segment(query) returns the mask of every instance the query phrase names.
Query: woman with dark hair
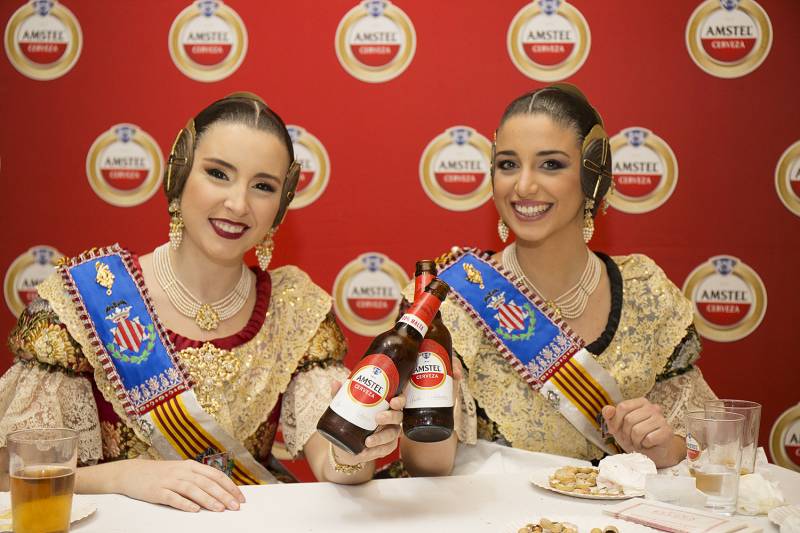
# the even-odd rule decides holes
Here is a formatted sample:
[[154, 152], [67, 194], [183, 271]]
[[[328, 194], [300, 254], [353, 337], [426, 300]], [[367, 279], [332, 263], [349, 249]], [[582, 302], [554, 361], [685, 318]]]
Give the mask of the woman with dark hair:
[[[170, 214], [169, 242], [140, 257], [116, 245], [89, 251], [60, 263], [55, 273], [38, 286], [39, 297], [23, 313], [8, 342], [16, 361], [0, 380], [0, 454], [7, 484], [8, 458], [5, 441], [9, 432], [36, 427], [70, 427], [79, 433], [76, 492], [116, 493], [189, 511], [237, 509], [244, 498], [236, 485], [270, 483], [285, 475], [270, 453], [279, 423], [290, 455], [304, 453], [318, 480], [357, 484], [371, 478], [375, 459], [389, 454], [396, 445], [403, 399], [394, 399], [392, 409], [377, 416], [384, 428], [369, 438], [368, 448], [356, 457], [331, 447], [315, 432], [316, 422], [331, 400], [331, 382], [348, 377], [342, 362], [347, 344], [332, 315], [330, 296], [293, 265], [267, 271], [272, 253], [272, 239], [293, 197], [300, 171], [289, 135], [281, 118], [252, 93], [236, 93], [209, 105], [180, 131], [169, 157], [163, 183]], [[254, 246], [260, 269], [246, 267], [243, 257]]]
[[[497, 129], [492, 161], [493, 197], [499, 216], [498, 231], [504, 243], [512, 232], [516, 239], [500, 253], [492, 254], [472, 249], [457, 249], [439, 259], [439, 276], [451, 286], [451, 295], [440, 310], [452, 335], [453, 347], [465, 367], [456, 417], [459, 440], [473, 444], [479, 438], [523, 449], [593, 460], [621, 451], [644, 453], [660, 467], [677, 464], [685, 455], [683, 414], [715, 396], [694, 364], [701, 352], [691, 304], [651, 259], [640, 254], [612, 257], [589, 249], [596, 214], [612, 184], [609, 142], [600, 116], [576, 86], [557, 84], [522, 95], [508, 106]], [[456, 438], [440, 444], [418, 444], [401, 437], [401, 452], [410, 473], [444, 474], [452, 468]]]

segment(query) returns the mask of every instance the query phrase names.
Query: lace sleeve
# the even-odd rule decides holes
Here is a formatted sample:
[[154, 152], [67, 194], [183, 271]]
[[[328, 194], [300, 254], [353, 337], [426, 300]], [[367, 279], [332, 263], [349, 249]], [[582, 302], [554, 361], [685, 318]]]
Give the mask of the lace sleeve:
[[307, 353], [300, 362], [297, 370], [285, 392], [282, 403], [280, 420], [283, 436], [288, 451], [294, 458], [301, 453], [305, 444], [315, 431], [317, 422], [331, 401], [330, 386], [332, 380], [343, 382], [347, 379], [349, 372], [342, 362], [347, 350], [346, 341], [332, 314], [329, 314], [320, 325], [309, 345]]
[[80, 464], [93, 464], [102, 458], [101, 438], [97, 410], [90, 382], [83, 376], [72, 375], [32, 362], [18, 361], [0, 379], [0, 447], [6, 446], [6, 436], [13, 431], [25, 429], [48, 427], [66, 427], [76, 430], [79, 435], [78, 459]]
[[656, 383], [652, 390], [646, 396], [649, 401], [662, 406], [664, 417], [673, 429], [674, 433], [685, 437], [686, 433], [685, 426], [685, 415], [689, 410], [702, 408], [705, 401], [716, 399], [716, 396], [704, 379], [699, 368], [695, 367], [680, 374]]
[[463, 375], [462, 379], [459, 385], [459, 389], [454, 410], [454, 430], [456, 431], [459, 441], [468, 444], [475, 444], [477, 441], [477, 420], [476, 403], [469, 390], [467, 376], [468, 372], [465, 367], [462, 371]]
[[102, 458], [101, 440], [97, 410], [90, 381], [83, 374], [91, 371], [91, 366], [82, 354], [79, 344], [74, 340], [46, 300], [36, 299], [23, 311], [9, 337], [8, 344], [17, 361], [0, 379], [0, 447], [5, 447], [8, 433], [24, 429], [47, 427], [68, 427], [79, 432], [79, 448], [78, 457], [80, 464], [91, 464]]

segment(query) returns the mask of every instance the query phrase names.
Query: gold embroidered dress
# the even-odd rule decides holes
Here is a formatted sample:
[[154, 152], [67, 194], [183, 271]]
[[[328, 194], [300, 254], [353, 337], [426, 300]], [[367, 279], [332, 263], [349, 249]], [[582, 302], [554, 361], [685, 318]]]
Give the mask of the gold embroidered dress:
[[[704, 400], [716, 398], [695, 364], [700, 355], [700, 342], [692, 323], [693, 315], [692, 305], [651, 259], [643, 255], [610, 257], [597, 253], [606, 265], [612, 291], [612, 307], [604, 333], [586, 347], [600, 365], [612, 374], [625, 398], [645, 397], [663, 408], [665, 418], [677, 433], [685, 435], [683, 418], [688, 409], [702, 406]], [[588, 440], [538, 393], [534, 391], [507, 362], [464, 309], [450, 296], [441, 308], [442, 317], [452, 336], [454, 352], [459, 355], [465, 368], [465, 377], [461, 384], [459, 409], [455, 414], [457, 432], [462, 442], [475, 443], [477, 438], [501, 442], [513, 447], [591, 460], [601, 458], [605, 453]], [[409, 302], [413, 296], [413, 287], [407, 287], [403, 294]]]
[[[194, 390], [200, 404], [228, 434], [240, 441], [256, 460], [269, 467], [277, 464], [271, 460], [271, 448], [280, 423], [288, 453], [296, 457], [315, 430], [317, 420], [330, 402], [330, 379], [344, 380], [349, 374], [341, 362], [346, 352], [346, 342], [332, 315], [330, 296], [295, 266], [285, 266], [267, 273], [256, 270], [256, 303], [248, 324], [237, 334], [203, 343], [168, 331], [178, 356], [196, 383]], [[149, 439], [126, 414], [105, 374], [93, 356], [86, 332], [70, 304], [63, 282], [56, 273], [37, 286], [39, 297], [23, 312], [8, 341], [15, 358], [14, 364], [0, 379], [0, 447], [4, 446], [8, 432], [35, 427], [71, 427], [79, 432], [79, 465], [138, 457], [159, 458]]]

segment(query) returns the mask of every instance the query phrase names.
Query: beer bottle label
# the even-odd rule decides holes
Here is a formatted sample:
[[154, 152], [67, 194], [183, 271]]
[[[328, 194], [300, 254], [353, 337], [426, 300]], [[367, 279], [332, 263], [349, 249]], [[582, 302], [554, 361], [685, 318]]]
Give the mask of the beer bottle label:
[[453, 398], [453, 381], [450, 357], [446, 349], [434, 340], [424, 339], [420, 347], [416, 364], [405, 390], [406, 398], [406, 408], [452, 407], [454, 403]]
[[441, 302], [437, 297], [429, 293], [424, 293], [419, 296], [408, 310], [400, 319], [398, 322], [408, 324], [419, 332], [422, 337], [426, 335], [428, 328], [440, 306]]
[[353, 370], [330, 404], [330, 408], [340, 416], [360, 428], [371, 431], [376, 429], [375, 415], [389, 409], [389, 401], [395, 396], [399, 383], [399, 374], [393, 361], [386, 354], [372, 354], [363, 358]]

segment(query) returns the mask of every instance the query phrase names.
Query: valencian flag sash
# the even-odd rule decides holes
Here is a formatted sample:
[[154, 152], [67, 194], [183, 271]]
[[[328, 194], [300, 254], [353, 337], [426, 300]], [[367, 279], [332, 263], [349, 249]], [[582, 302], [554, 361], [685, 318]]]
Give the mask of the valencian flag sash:
[[88, 333], [90, 344], [85, 350], [91, 350], [113, 387], [116, 399], [130, 419], [151, 442], [163, 459], [193, 459], [215, 467], [225, 472], [239, 485], [273, 483], [277, 480], [234, 438], [227, 433], [200, 405], [192, 389], [193, 384], [190, 376], [176, 356], [173, 346], [154, 310], [139, 270], [134, 267], [129, 253], [117, 245], [106, 248], [91, 250], [57, 267], [76, 311]]
[[559, 318], [546, 308], [542, 300], [508, 272], [473, 250], [465, 249], [453, 253], [441, 267], [437, 276], [451, 286], [452, 295], [484, 332], [507, 361], [532, 388], [540, 394], [590, 441], [608, 453], [618, 453], [612, 437], [606, 434], [601, 410], [604, 405], [615, 405], [623, 399], [615, 379], [595, 361], [594, 356], [584, 348], [585, 343]]

